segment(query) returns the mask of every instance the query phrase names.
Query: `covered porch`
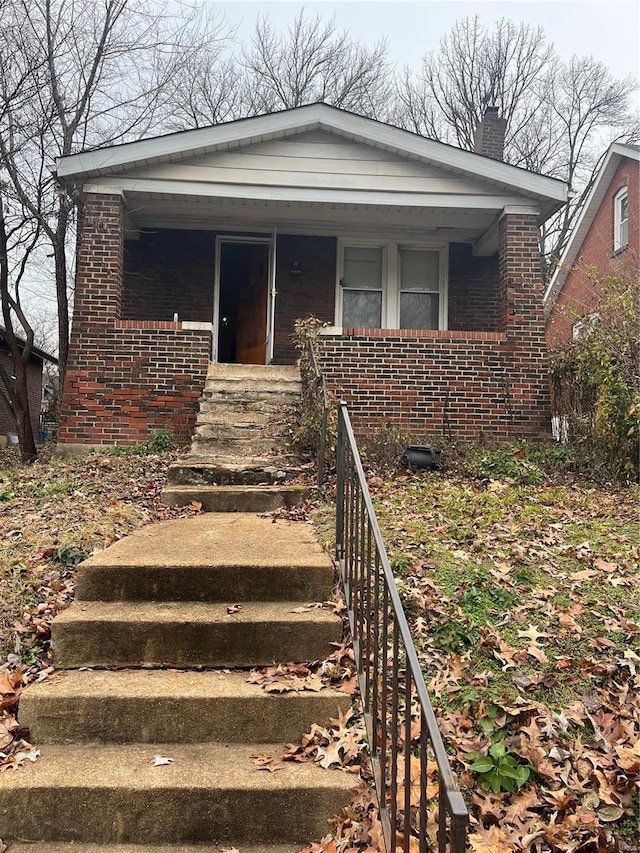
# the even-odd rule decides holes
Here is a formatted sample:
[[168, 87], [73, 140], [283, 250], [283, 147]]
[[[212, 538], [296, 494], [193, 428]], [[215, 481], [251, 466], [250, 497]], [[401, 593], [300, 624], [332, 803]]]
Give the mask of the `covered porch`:
[[101, 443], [136, 440], [149, 426], [168, 425], [183, 438], [190, 431], [209, 362], [293, 364], [298, 357], [291, 338], [296, 318], [313, 315], [325, 322], [321, 359], [331, 387], [351, 403], [356, 425], [366, 429], [383, 419], [403, 422], [415, 432], [448, 430], [461, 436], [537, 434], [545, 428], [548, 408], [537, 225], [561, 205], [567, 189], [561, 183], [319, 104], [295, 110], [65, 158], [65, 181], [80, 184], [84, 203], [79, 233], [75, 312], [60, 441]]

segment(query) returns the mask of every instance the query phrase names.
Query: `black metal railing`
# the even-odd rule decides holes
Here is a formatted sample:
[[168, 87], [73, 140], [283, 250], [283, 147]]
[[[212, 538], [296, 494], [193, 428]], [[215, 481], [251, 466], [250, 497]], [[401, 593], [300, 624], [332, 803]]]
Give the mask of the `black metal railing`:
[[307, 356], [311, 382], [313, 383], [313, 392], [316, 408], [320, 410], [320, 430], [318, 438], [317, 459], [317, 484], [320, 488], [324, 484], [326, 461], [326, 447], [329, 412], [329, 398], [325, 378], [320, 368], [315, 339], [311, 334], [307, 339]]
[[440, 853], [464, 853], [467, 838], [468, 812], [452, 771], [428, 694], [372, 503], [346, 405], [340, 402], [338, 409], [336, 544], [345, 593], [386, 849], [390, 853], [398, 851], [426, 853], [435, 840]]

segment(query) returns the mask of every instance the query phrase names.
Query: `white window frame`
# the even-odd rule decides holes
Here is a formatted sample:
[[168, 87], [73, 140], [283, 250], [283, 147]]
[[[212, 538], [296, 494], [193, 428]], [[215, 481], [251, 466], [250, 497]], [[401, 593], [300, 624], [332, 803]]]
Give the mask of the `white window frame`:
[[400, 250], [439, 251], [439, 330], [445, 331], [448, 327], [448, 264], [449, 244], [394, 240], [367, 239], [358, 237], [350, 238], [345, 235], [338, 238], [336, 274], [335, 315], [335, 327], [342, 328], [344, 261], [344, 248], [382, 248], [382, 296], [381, 329], [399, 329], [400, 303]]
[[[614, 195], [614, 253], [627, 247], [628, 243], [628, 187], [624, 186]], [[622, 220], [622, 204], [625, 199], [627, 200], [627, 216], [626, 220]], [[623, 239], [622, 230], [623, 222], [626, 222], [626, 238]]]

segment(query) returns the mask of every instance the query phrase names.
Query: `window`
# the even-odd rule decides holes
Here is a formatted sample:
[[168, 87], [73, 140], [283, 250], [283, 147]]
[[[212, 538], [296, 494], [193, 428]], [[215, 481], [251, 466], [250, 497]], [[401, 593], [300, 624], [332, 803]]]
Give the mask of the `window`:
[[628, 244], [628, 192], [627, 187], [623, 187], [614, 197], [614, 251], [618, 251], [624, 249]]
[[343, 326], [356, 327], [380, 328], [382, 315], [383, 279], [382, 273], [383, 261], [383, 249], [379, 247], [363, 247], [345, 246], [343, 257], [343, 275], [341, 281], [343, 290], [342, 321]]
[[439, 252], [410, 249], [399, 249], [400, 273], [400, 328], [422, 330], [439, 328], [440, 280], [440, 261]]
[[428, 330], [447, 329], [447, 301], [446, 294], [448, 247], [442, 246], [431, 248], [415, 245], [404, 245], [389, 241], [383, 244], [351, 244], [346, 242], [340, 244], [336, 309], [336, 323], [344, 327]]

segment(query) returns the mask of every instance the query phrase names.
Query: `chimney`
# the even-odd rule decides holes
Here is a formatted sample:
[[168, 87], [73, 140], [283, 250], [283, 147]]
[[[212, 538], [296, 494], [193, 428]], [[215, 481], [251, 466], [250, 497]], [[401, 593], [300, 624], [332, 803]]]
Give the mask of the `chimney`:
[[485, 113], [477, 127], [474, 138], [474, 149], [475, 153], [481, 154], [496, 160], [502, 161], [504, 153], [504, 143], [507, 123], [505, 119], [498, 114], [498, 107], [490, 106], [486, 108]]

